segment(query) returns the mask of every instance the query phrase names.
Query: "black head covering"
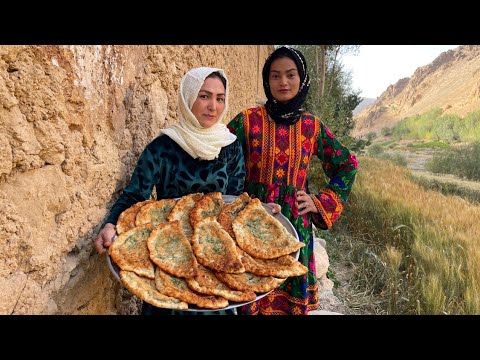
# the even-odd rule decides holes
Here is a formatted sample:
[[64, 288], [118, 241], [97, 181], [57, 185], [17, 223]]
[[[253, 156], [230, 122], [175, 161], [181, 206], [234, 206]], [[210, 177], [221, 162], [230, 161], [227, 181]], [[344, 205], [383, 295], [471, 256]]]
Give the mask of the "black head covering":
[[[300, 119], [300, 116], [303, 111], [302, 106], [306, 99], [308, 92], [310, 83], [308, 74], [307, 73], [307, 65], [304, 57], [302, 53], [295, 49], [287, 47], [280, 47], [273, 52], [267, 59], [263, 68], [262, 74], [264, 90], [268, 100], [265, 105], [268, 113], [273, 120], [277, 123], [281, 123], [289, 125], [294, 124]], [[269, 84], [269, 76], [271, 65], [274, 60], [285, 56], [293, 60], [297, 67], [300, 78], [300, 85], [298, 93], [288, 103], [284, 104], [277, 101], [272, 95]]]

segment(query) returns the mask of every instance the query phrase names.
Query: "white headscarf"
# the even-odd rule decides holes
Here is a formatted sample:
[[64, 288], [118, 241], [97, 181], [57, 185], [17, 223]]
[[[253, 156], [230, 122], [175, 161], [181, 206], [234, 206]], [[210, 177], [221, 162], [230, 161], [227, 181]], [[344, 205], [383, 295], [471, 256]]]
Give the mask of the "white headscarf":
[[[218, 157], [221, 148], [234, 142], [236, 138], [221, 121], [227, 112], [228, 106], [228, 79], [222, 69], [203, 67], [189, 70], [182, 79], [180, 86], [178, 102], [178, 114], [180, 119], [179, 123], [175, 124], [168, 128], [160, 130], [168, 136], [194, 158], [199, 158], [203, 160], [212, 160]], [[208, 128], [203, 128], [198, 121], [192, 112], [191, 109], [206, 78], [212, 73], [217, 71], [226, 79], [225, 100], [225, 106], [223, 111], [218, 117], [216, 124]]]

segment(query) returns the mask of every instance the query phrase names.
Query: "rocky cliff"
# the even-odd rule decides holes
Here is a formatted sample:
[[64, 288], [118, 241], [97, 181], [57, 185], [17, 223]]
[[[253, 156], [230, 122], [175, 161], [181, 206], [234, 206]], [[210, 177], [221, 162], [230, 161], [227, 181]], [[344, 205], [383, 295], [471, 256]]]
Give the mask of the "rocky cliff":
[[462, 116], [480, 109], [480, 45], [465, 45], [442, 53], [431, 63], [416, 70], [412, 77], [401, 79], [395, 84], [388, 87], [377, 100], [374, 104], [368, 107], [355, 116], [357, 123], [354, 135], [361, 136], [371, 132], [379, 132], [384, 127], [391, 127], [403, 118], [426, 112], [435, 107], [443, 109], [444, 113], [452, 113]]
[[176, 121], [177, 92], [181, 76], [192, 67], [209, 66], [224, 68], [231, 83], [229, 119], [246, 106], [254, 106], [257, 95], [263, 97], [261, 67], [272, 46], [0, 46], [0, 290], [0, 314], [126, 314], [137, 312], [138, 302], [124, 291], [109, 272], [104, 256], [96, 255], [92, 242], [112, 205], [129, 179], [140, 152], [158, 134], [159, 129]]

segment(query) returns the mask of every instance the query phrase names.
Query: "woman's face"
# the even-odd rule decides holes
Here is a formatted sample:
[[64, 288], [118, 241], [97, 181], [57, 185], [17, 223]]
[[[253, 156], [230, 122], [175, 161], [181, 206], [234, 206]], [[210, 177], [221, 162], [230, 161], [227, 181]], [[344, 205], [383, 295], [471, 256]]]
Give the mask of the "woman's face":
[[217, 77], [210, 78], [206, 78], [203, 85], [200, 90], [191, 110], [203, 128], [208, 128], [216, 124], [219, 116], [223, 111], [225, 107], [225, 88], [221, 80]]
[[273, 61], [270, 68], [269, 79], [269, 84], [272, 95], [279, 103], [286, 103], [297, 95], [300, 87], [300, 77], [295, 62], [291, 59], [287, 57], [282, 57]]

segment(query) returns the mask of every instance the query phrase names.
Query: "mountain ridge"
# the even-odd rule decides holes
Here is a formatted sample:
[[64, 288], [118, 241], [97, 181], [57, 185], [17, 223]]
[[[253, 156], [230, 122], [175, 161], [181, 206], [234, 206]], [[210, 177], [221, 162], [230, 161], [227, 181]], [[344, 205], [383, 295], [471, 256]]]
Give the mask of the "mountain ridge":
[[372, 104], [376, 101], [376, 98], [367, 98], [365, 97], [357, 106], [353, 111], [353, 115], [355, 115], [359, 113]]
[[438, 107], [442, 109], [444, 114], [451, 113], [464, 116], [473, 111], [480, 109], [480, 45], [464, 45], [443, 52], [429, 64], [417, 68], [412, 76], [400, 79], [394, 84], [389, 86], [377, 99], [373, 104], [354, 115], [356, 126], [353, 132], [353, 136], [360, 137], [372, 132], [379, 133], [382, 128], [391, 127], [404, 118], [427, 112], [432, 109]]

